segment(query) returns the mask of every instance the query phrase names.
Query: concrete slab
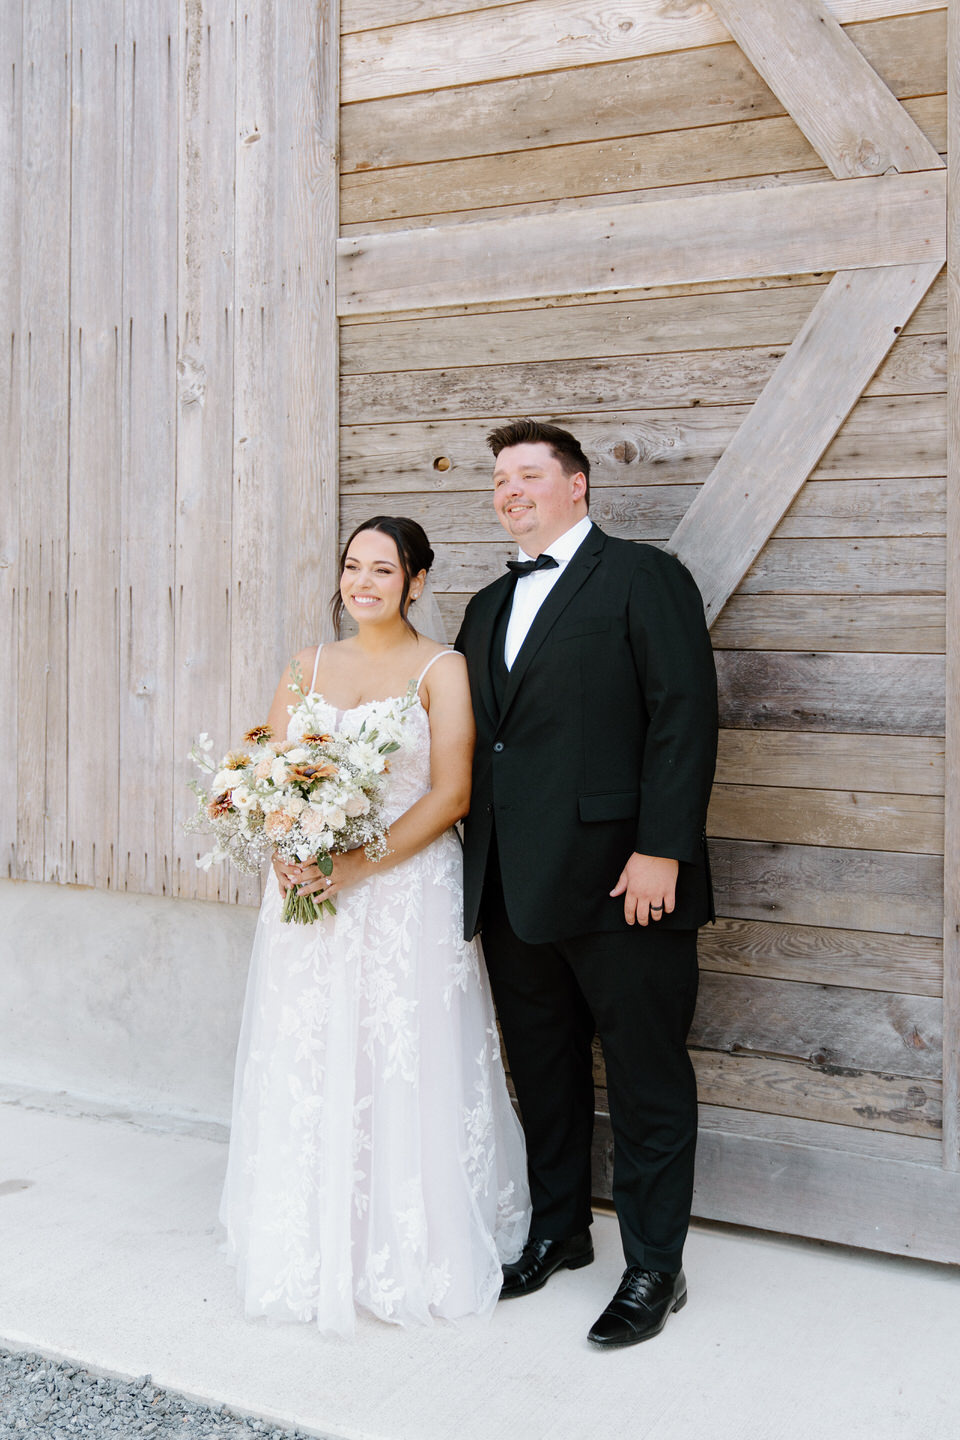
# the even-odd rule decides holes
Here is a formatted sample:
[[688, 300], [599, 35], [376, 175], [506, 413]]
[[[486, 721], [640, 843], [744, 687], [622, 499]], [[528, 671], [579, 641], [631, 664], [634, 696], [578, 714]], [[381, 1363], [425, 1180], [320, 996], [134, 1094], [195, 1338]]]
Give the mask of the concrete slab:
[[368, 1319], [352, 1344], [324, 1339], [307, 1326], [275, 1327], [243, 1321], [231, 1274], [220, 1255], [215, 1216], [225, 1157], [223, 1142], [207, 1134], [169, 1133], [110, 1118], [53, 1113], [10, 1102], [0, 1105], [0, 1340], [124, 1376], [150, 1373], [159, 1385], [338, 1440], [587, 1440], [743, 1440], [799, 1440], [815, 1433], [857, 1440], [954, 1440], [960, 1430], [960, 1273], [954, 1269], [716, 1226], [695, 1226], [687, 1252], [691, 1302], [653, 1343], [606, 1355], [587, 1346], [585, 1332], [616, 1286], [622, 1264], [614, 1221], [604, 1217], [595, 1226], [598, 1256], [593, 1267], [556, 1276], [542, 1293], [499, 1307], [490, 1323], [403, 1332]]

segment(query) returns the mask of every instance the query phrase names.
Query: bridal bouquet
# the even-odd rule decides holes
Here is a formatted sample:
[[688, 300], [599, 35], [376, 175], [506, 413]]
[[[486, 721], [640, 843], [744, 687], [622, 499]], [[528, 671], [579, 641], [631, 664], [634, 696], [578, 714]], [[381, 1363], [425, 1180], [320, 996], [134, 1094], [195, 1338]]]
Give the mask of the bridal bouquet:
[[[269, 725], [256, 726], [245, 734], [242, 747], [231, 750], [216, 763], [212, 759], [213, 740], [204, 732], [189, 754], [208, 779], [189, 783], [197, 799], [197, 811], [184, 827], [189, 832], [213, 833], [215, 847], [197, 862], [205, 870], [216, 861], [229, 860], [243, 873], [257, 873], [265, 857], [275, 851], [286, 861], [301, 863], [315, 859], [322, 875], [332, 874], [332, 855], [362, 846], [370, 859], [379, 860], [387, 853], [386, 824], [383, 818], [383, 790], [389, 755], [399, 749], [403, 712], [412, 700], [405, 696], [397, 712], [385, 711], [365, 721], [354, 734], [309, 732], [295, 740], [275, 741]], [[285, 897], [282, 920], [309, 924], [326, 911], [336, 913], [332, 901], [299, 894], [292, 886]]]

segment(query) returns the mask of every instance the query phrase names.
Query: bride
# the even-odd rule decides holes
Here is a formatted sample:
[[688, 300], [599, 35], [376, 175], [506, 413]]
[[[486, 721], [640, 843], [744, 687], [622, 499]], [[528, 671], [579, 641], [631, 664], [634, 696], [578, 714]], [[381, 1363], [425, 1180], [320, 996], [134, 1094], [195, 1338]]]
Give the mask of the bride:
[[[452, 826], [468, 809], [474, 730], [463, 658], [414, 630], [407, 609], [422, 593], [434, 554], [420, 525], [403, 517], [375, 517], [357, 528], [343, 551], [336, 614], [346, 610], [358, 626], [353, 638], [300, 651], [279, 685], [268, 719], [275, 735], [291, 737], [336, 729], [355, 735], [366, 720], [402, 715], [401, 748], [392, 755], [385, 794], [389, 852], [375, 863], [360, 849], [335, 857], [332, 875], [275, 860], [259, 915], [238, 1051], [230, 1150], [221, 1214], [248, 1315], [314, 1323], [323, 1331], [351, 1335], [357, 1306], [398, 1325], [490, 1313], [500, 1292], [502, 1263], [517, 1258], [527, 1235], [529, 1204], [522, 1134], [509, 1102], [486, 975], [476, 943], [463, 941], [460, 845]], [[283, 899], [289, 886], [334, 902], [337, 910], [307, 926], [280, 921]]]

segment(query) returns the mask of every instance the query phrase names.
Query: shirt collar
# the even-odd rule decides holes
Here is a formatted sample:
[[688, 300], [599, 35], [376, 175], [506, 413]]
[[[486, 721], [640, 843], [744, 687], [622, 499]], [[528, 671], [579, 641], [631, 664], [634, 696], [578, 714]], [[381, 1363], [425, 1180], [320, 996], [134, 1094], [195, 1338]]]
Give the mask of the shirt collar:
[[[545, 550], [562, 566], [567, 563], [585, 539], [592, 527], [592, 522], [589, 516], [584, 517], [551, 543]], [[519, 547], [518, 556], [521, 561], [535, 559]]]

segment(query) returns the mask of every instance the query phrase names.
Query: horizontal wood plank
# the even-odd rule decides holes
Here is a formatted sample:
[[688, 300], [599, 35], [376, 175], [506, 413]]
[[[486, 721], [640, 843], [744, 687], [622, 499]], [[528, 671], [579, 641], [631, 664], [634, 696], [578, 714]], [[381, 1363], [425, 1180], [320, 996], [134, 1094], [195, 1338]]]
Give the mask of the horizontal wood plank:
[[720, 918], [700, 931], [698, 943], [700, 970], [893, 992], [900, 995], [922, 995], [938, 998], [942, 995], [942, 942], [932, 938], [763, 921]]
[[875, 596], [732, 595], [712, 627], [712, 640], [717, 649], [810, 650], [943, 654], [945, 649], [945, 602], [940, 596]]
[[819, 785], [840, 789], [942, 796], [944, 784], [944, 742], [940, 739], [905, 735], [829, 734], [806, 731], [720, 729], [716, 776], [721, 783], [798, 786], [806, 785], [814, 775]]
[[[341, 314], [383, 312], [443, 304], [588, 291], [600, 293], [635, 284], [678, 284], [794, 270], [817, 271], [917, 264], [943, 252], [945, 176], [939, 171], [759, 190], [740, 190], [693, 197], [606, 206], [570, 213], [561, 227], [549, 216], [534, 215], [514, 219], [346, 237], [339, 242], [338, 304]], [[513, 254], [516, 263], [503, 267], [503, 253]]]
[[957, 1264], [960, 1256], [956, 1217], [960, 1203], [960, 1176], [931, 1165], [858, 1155], [810, 1145], [782, 1144], [751, 1136], [705, 1131], [698, 1146], [694, 1212], [697, 1217], [802, 1235], [917, 1258]]
[[708, 813], [708, 831], [711, 836], [790, 843], [942, 855], [944, 842], [943, 802], [941, 797], [748, 784], [715, 783]]
[[942, 1143], [936, 1139], [808, 1120], [795, 1117], [766, 1114], [727, 1107], [701, 1104], [699, 1122], [701, 1133], [708, 1134], [718, 1132], [796, 1146], [810, 1147], [889, 1160], [898, 1160], [919, 1165], [940, 1166]]
[[[606, 416], [570, 416], [554, 408], [538, 417], [574, 429], [592, 460], [591, 487], [703, 482], [749, 411], [747, 406], [657, 410], [629, 410]], [[382, 425], [342, 427], [341, 436], [341, 485], [344, 495], [360, 490], [377, 495], [421, 489], [439, 492], [488, 489], [493, 466], [484, 438], [495, 425], [524, 412], [512, 407], [508, 412], [466, 421], [408, 421]], [[861, 399], [813, 471], [813, 479], [888, 479], [946, 476], [946, 404], [943, 395]]]
[[943, 861], [931, 856], [777, 844], [739, 840], [715, 840], [709, 847], [718, 914], [728, 917], [923, 936], [938, 938], [942, 932]]
[[[362, 11], [377, 28], [356, 30], [357, 19], [348, 12], [342, 44], [342, 93], [344, 102], [499, 79], [504, 76], [557, 70], [724, 42], [729, 33], [709, 7], [665, 6], [658, 0], [636, 0], [627, 14], [615, 7], [596, 9], [579, 0], [537, 0], [533, 3], [492, 6], [449, 7], [456, 13], [402, 9], [403, 21], [387, 24], [386, 11]], [[931, 0], [831, 0], [829, 9], [840, 22], [847, 22], [938, 8]], [[479, 23], [472, 11], [483, 10]]]
[[[784, 114], [784, 107], [751, 65], [745, 65], [739, 46], [729, 43], [608, 63], [601, 74], [590, 66], [566, 72], [561, 86], [550, 74], [531, 74], [345, 105], [340, 122], [343, 172], [518, 151], [726, 123], [733, 124]], [[944, 9], [849, 26], [847, 34], [897, 99], [946, 92], [946, 22]]]
[[881, 1072], [885, 1075], [922, 1079], [939, 1079], [942, 1072], [941, 1002], [938, 998], [782, 980], [758, 976], [706, 971], [701, 977], [697, 1008], [690, 1034], [690, 1045], [698, 1050], [802, 1062], [823, 1068]]

